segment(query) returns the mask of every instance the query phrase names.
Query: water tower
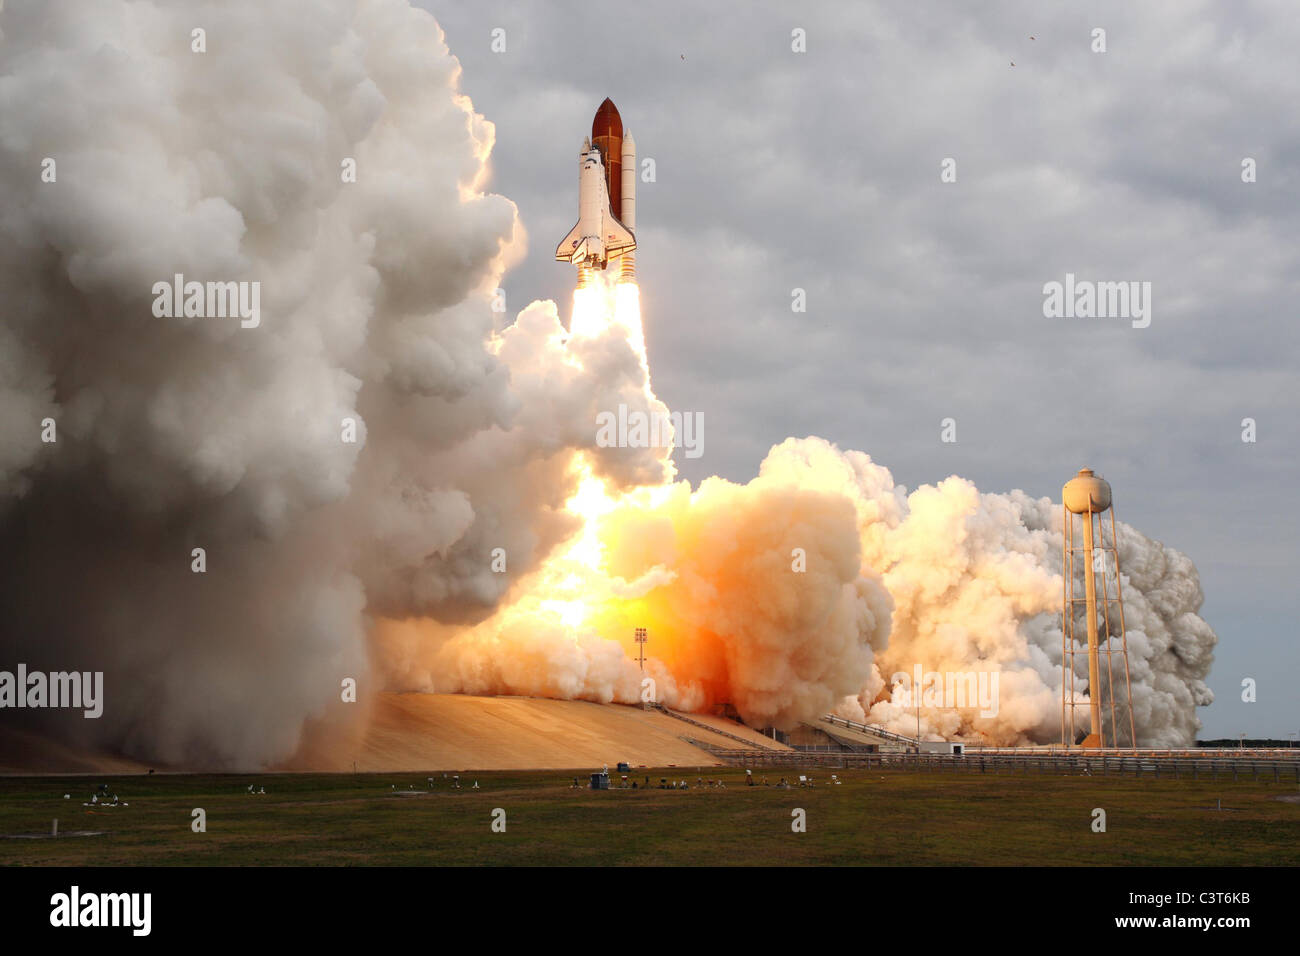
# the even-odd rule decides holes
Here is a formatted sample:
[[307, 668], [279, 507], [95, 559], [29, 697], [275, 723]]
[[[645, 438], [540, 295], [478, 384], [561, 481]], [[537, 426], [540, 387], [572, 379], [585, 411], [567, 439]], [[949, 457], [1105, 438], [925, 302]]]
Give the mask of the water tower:
[[[1063, 615], [1062, 744], [1068, 747], [1080, 742], [1083, 748], [1119, 747], [1118, 724], [1116, 717], [1114, 654], [1122, 656], [1125, 699], [1127, 703], [1129, 732], [1126, 746], [1136, 746], [1136, 740], [1114, 518], [1110, 484], [1085, 467], [1063, 487]], [[1088, 690], [1086, 702], [1076, 687], [1076, 654], [1087, 644]], [[1076, 709], [1086, 705], [1090, 712], [1089, 733], [1079, 742], [1080, 730], [1076, 730]], [[1105, 536], [1105, 513], [1109, 512], [1110, 540]], [[1083, 597], [1076, 594], [1079, 579], [1083, 584]], [[1103, 720], [1104, 711], [1109, 710], [1109, 727]], [[1081, 546], [1075, 527], [1082, 526]], [[1080, 623], [1087, 629], [1082, 635], [1078, 634]], [[1103, 655], [1105, 667], [1104, 681], [1102, 670]]]

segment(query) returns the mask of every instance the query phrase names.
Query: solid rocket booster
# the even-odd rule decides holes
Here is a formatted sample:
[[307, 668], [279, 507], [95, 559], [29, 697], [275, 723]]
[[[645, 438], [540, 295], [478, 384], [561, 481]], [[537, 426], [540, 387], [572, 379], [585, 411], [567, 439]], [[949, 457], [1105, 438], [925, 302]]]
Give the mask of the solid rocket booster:
[[[635, 220], [636, 163], [635, 142], [629, 129], [623, 138], [621, 168], [622, 183], [621, 198], [621, 220], [628, 230], [634, 232], [636, 227]], [[635, 245], [625, 252], [621, 261], [621, 279], [627, 281], [635, 281]]]
[[585, 140], [579, 155], [579, 221], [556, 249], [556, 260], [572, 262], [578, 269], [578, 286], [587, 285], [594, 269], [604, 270], [613, 259], [621, 259], [620, 281], [634, 281], [635, 172], [636, 168], [635, 145], [630, 133], [625, 134], [617, 107], [606, 97], [594, 117], [591, 137]]

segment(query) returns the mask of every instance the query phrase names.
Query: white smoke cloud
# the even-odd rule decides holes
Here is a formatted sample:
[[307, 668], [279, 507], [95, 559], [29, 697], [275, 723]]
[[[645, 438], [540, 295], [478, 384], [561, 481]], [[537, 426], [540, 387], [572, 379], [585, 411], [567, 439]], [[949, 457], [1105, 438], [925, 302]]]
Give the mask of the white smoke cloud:
[[[611, 480], [660, 480], [670, 473], [657, 454], [612, 456], [594, 446], [593, 409], [617, 402], [648, 409], [647, 374], [626, 340], [586, 341], [601, 357], [590, 372], [570, 362], [554, 305], [536, 302], [498, 339], [490, 299], [525, 242], [512, 202], [482, 190], [495, 131], [459, 91], [459, 67], [432, 18], [401, 0], [168, 5], [112, 0], [43, 4], [9, 1], [0, 13], [0, 178], [7, 200], [0, 222], [0, 473], [4, 659], [107, 672], [104, 719], [61, 731], [161, 760], [222, 765], [263, 763], [293, 751], [303, 720], [336, 702], [345, 676], [368, 685], [367, 623], [375, 613], [470, 623], [492, 612], [511, 579], [489, 571], [491, 549], [505, 548], [515, 572], [524, 573], [575, 529], [562, 507], [575, 486], [574, 449], [585, 447]], [[194, 281], [260, 281], [262, 322], [251, 330], [230, 319], [154, 317], [152, 285], [179, 273]], [[191, 550], [207, 549], [207, 573], [191, 574]], [[56, 419], [57, 443], [39, 441], [43, 417]], [[205, 29], [207, 52], [191, 51], [191, 30]], [[358, 442], [342, 441], [345, 419], [356, 421]], [[55, 160], [56, 181], [40, 179], [45, 157]], [[346, 159], [356, 160], [356, 183], [340, 175]]]
[[[1050, 743], [1060, 739], [1062, 530], [1060, 504], [1021, 493], [982, 494], [968, 481], [955, 477], [910, 492], [894, 483], [890, 473], [861, 452], [842, 452], [820, 439], [790, 440], [774, 449], [762, 465], [762, 475], [842, 494], [855, 503], [863, 546], [864, 565], [879, 572], [895, 606], [889, 646], [878, 658], [875, 678], [856, 699], [841, 703], [840, 712], [908, 734], [916, 733], [916, 710], [897, 704], [888, 688], [895, 673], [913, 674], [916, 665], [933, 672], [998, 671], [999, 704], [997, 717], [981, 718], [971, 709], [921, 709], [921, 734], [966, 737], [994, 744]], [[1203, 598], [1194, 566], [1186, 557], [1119, 521], [1117, 526], [1135, 719], [1141, 745], [1187, 746], [1200, 726], [1194, 709], [1214, 699], [1205, 683], [1217, 637], [1198, 613]], [[1078, 689], [1085, 690], [1086, 672], [1081, 670]]]

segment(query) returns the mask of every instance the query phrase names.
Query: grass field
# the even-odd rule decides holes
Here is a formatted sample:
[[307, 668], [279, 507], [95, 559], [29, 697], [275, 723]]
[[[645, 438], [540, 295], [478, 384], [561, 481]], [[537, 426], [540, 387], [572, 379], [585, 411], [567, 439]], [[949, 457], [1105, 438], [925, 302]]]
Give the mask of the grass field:
[[[636, 779], [687, 778], [691, 790], [570, 790], [572, 773], [549, 771], [469, 773], [461, 778], [467, 788], [477, 779], [481, 789], [454, 790], [439, 772], [431, 793], [424, 773], [354, 775], [175, 775], [0, 779], [0, 863], [32, 865], [755, 865], [1300, 865], [1300, 807], [1295, 784], [1117, 779], [1049, 774], [1010, 775], [838, 770], [843, 785], [829, 785], [829, 771], [814, 771], [815, 789], [745, 787], [743, 770], [639, 770]], [[89, 811], [82, 806], [101, 782], [130, 806]], [[792, 833], [792, 809], [806, 810], [807, 832]], [[206, 833], [191, 831], [191, 810], [206, 810]], [[1092, 810], [1106, 810], [1107, 833], [1092, 832]], [[725, 781], [726, 790], [695, 787], [699, 775]], [[495, 808], [505, 809], [506, 832], [491, 832]], [[18, 834], [47, 834], [57, 816], [59, 838], [15, 839]], [[755, 771], [775, 783], [784, 771]], [[246, 793], [249, 783], [267, 789], [265, 796]], [[63, 835], [70, 831], [104, 831], [94, 836]], [[396, 795], [414, 783], [417, 794]]]

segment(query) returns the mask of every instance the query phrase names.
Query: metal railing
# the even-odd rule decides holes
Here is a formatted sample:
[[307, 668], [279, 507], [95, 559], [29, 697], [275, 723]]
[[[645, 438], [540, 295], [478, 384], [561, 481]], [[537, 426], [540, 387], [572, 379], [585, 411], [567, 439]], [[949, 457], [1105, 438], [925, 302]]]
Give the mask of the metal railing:
[[911, 737], [893, 732], [877, 725], [870, 725], [854, 721], [832, 714], [821, 716], [820, 721], [836, 726], [841, 726], [858, 732], [873, 735], [888, 740], [913, 746], [918, 744], [917, 738]]
[[[769, 751], [759, 746], [755, 741], [729, 732], [673, 711], [661, 704], [656, 704], [657, 709], [669, 716], [697, 727], [710, 733], [731, 739], [745, 745], [746, 750], [760, 749], [764, 752], [781, 752], [775, 750]], [[722, 749], [708, 746], [700, 742], [693, 741], [696, 746], [700, 746], [711, 752]]]

